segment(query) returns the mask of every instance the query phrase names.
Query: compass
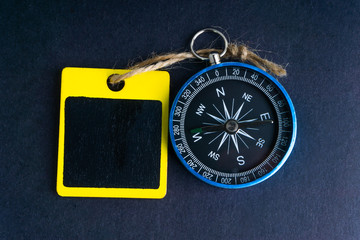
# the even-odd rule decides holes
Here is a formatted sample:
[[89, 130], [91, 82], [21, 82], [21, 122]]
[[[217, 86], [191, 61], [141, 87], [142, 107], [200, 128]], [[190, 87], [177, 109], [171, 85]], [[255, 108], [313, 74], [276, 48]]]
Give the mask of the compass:
[[[280, 169], [288, 158], [294, 146], [296, 135], [296, 119], [294, 107], [290, 98], [286, 91], [274, 77], [254, 66], [238, 62], [219, 62], [223, 54], [211, 53], [209, 59], [212, 65], [195, 74], [185, 83], [176, 96], [170, 112], [170, 138], [175, 151], [180, 160], [191, 173], [204, 182], [221, 188], [241, 188], [254, 185], [267, 179]], [[215, 29], [205, 29], [195, 35], [192, 42], [191, 47], [194, 54], [203, 60], [208, 59], [198, 56], [193, 50], [193, 43], [197, 36], [206, 31], [212, 31], [222, 36], [227, 46], [226, 38]]]

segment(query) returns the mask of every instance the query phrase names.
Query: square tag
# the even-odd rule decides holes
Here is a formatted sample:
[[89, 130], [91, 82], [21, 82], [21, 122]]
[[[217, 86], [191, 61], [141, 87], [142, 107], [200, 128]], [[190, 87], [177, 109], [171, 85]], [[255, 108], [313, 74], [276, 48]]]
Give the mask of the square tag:
[[78, 68], [65, 68], [62, 73], [60, 113], [59, 140], [57, 180], [57, 191], [60, 196], [79, 197], [108, 197], [131, 198], [162, 198], [166, 195], [167, 173], [168, 112], [169, 106], [169, 73], [161, 71], [156, 71], [140, 74], [125, 80], [125, 86], [119, 91], [113, 91], [108, 88], [107, 79], [113, 74], [124, 74], [128, 70]]

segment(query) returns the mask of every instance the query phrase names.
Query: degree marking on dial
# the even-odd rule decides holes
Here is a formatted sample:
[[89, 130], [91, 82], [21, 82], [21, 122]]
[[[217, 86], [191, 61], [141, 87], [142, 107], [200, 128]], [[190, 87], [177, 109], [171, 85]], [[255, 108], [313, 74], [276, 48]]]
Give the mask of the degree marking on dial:
[[180, 120], [173, 119], [173, 121], [178, 122], [180, 122]]
[[258, 85], [261, 86], [265, 79], [263, 79], [263, 81]]
[[277, 149], [283, 152], [287, 152], [286, 151], [278, 147], [277, 148]]
[[245, 77], [247, 73], [247, 69], [246, 69], [243, 77], [245, 78]]
[[206, 75], [208, 79], [209, 81], [210, 79], [210, 78], [207, 72]]
[[273, 99], [280, 94], [275, 94], [275, 95], [271, 97]]
[[185, 103], [179, 100], [178, 101], [178, 102], [184, 105], [185, 105]]
[[197, 90], [190, 84], [189, 85], [194, 89], [192, 90]]
[[227, 68], [225, 68], [226, 76], [228, 76]]

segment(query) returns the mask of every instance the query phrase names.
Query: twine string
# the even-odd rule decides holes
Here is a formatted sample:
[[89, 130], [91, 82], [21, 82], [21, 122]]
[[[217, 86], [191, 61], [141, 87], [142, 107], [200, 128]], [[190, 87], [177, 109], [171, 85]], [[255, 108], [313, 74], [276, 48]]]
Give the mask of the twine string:
[[[156, 55], [132, 66], [130, 69], [131, 71], [122, 75], [113, 75], [110, 79], [110, 83], [116, 84], [126, 79], [141, 73], [152, 71], [168, 67], [174, 64], [188, 59], [192, 59], [197, 58], [190, 52], [182, 52], [180, 53], [171, 53], [160, 55]], [[227, 50], [226, 54], [221, 58], [226, 59], [230, 59], [239, 60], [243, 62], [249, 62], [253, 64], [259, 68], [263, 70], [271, 73], [279, 77], [286, 76], [286, 70], [282, 66], [261, 57], [257, 55], [254, 51], [250, 50], [247, 46], [242, 44], [230, 43]], [[210, 53], [215, 52], [221, 53], [223, 51], [219, 49], [203, 49], [196, 51], [199, 55], [207, 57]]]

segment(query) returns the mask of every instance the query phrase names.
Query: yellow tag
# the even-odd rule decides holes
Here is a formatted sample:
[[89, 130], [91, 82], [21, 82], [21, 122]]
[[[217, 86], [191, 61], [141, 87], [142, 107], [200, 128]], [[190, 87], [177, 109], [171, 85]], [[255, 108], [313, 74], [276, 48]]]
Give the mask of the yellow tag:
[[108, 88], [107, 81], [108, 77], [113, 74], [124, 74], [128, 70], [77, 68], [65, 68], [62, 73], [60, 113], [59, 140], [57, 177], [57, 191], [60, 196], [79, 197], [108, 197], [131, 198], [162, 198], [166, 195], [167, 173], [168, 116], [169, 104], [169, 73], [161, 71], [156, 71], [145, 73], [126, 79], [124, 88], [119, 91], [113, 91]]

